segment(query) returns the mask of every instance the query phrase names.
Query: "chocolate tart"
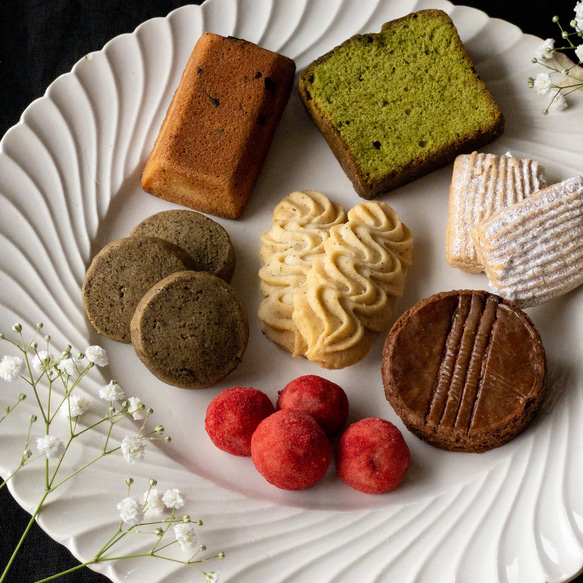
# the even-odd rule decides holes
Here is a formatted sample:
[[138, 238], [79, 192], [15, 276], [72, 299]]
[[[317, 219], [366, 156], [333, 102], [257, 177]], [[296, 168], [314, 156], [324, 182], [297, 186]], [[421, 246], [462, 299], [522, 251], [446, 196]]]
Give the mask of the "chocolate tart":
[[436, 294], [419, 302], [398, 319], [387, 336], [383, 350], [382, 374], [386, 397], [409, 430], [428, 443], [445, 450], [469, 452], [483, 452], [503, 445], [525, 430], [540, 408], [544, 397], [546, 374], [546, 356], [540, 336], [529, 316], [508, 300], [482, 290], [458, 290]]

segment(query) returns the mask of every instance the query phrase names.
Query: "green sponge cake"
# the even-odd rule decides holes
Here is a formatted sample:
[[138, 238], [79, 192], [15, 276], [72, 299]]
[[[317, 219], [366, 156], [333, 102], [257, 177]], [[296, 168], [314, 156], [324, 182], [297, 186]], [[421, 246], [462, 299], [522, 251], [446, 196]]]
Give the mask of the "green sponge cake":
[[453, 161], [458, 154], [471, 152], [498, 137], [503, 131], [504, 119], [496, 103], [479, 78], [450, 18], [444, 11], [431, 9], [420, 11], [384, 24], [379, 34], [356, 35], [309, 65], [301, 75], [299, 89], [304, 104], [360, 196], [371, 199]]

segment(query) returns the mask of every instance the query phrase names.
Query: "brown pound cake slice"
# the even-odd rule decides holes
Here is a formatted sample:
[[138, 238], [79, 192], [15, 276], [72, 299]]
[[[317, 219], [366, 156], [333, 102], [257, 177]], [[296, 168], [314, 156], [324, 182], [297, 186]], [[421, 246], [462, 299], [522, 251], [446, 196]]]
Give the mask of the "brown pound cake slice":
[[94, 258], [87, 271], [82, 288], [83, 302], [88, 318], [97, 331], [114, 340], [126, 343], [130, 343], [130, 322], [138, 302], [154, 283], [174, 272], [193, 268], [193, 261], [185, 251], [171, 242], [152, 237], [129, 237], [114, 241], [105, 246]]
[[235, 369], [241, 361], [247, 345], [249, 336], [248, 322], [244, 306], [232, 287], [222, 279], [204, 272], [186, 271], [172, 274], [154, 285], [144, 296], [139, 303], [131, 323], [131, 334], [132, 344], [138, 357], [153, 374], [165, 383], [184, 388], [198, 388], [212, 385], [223, 379]]
[[370, 199], [394, 189], [454, 160], [458, 154], [470, 152], [490, 142], [503, 132], [504, 120], [499, 108], [479, 77], [450, 17], [442, 10], [428, 9], [385, 23], [379, 33], [356, 35], [310, 64], [300, 76], [299, 89], [304, 105], [361, 197]]
[[175, 209], [157, 213], [146, 218], [133, 229], [130, 236], [153, 236], [167, 240], [181, 247], [190, 255], [194, 262], [193, 270], [209, 272], [230, 283], [235, 267], [235, 252], [229, 234], [220, 224], [208, 217], [197, 212], [183, 209]]
[[142, 184], [145, 191], [162, 198], [199, 211], [230, 219], [238, 218], [242, 213], [253, 190], [268, 153], [274, 134], [290, 95], [295, 73], [295, 64], [293, 60], [244, 40], [207, 33], [200, 37], [191, 55], [143, 173]]
[[512, 303], [498, 296], [479, 290], [462, 290], [439, 293], [419, 302], [399, 318], [388, 335], [383, 350], [382, 374], [386, 397], [408, 428], [420, 438], [437, 447], [451, 451], [482, 452], [505, 444], [524, 430], [532, 420], [541, 406], [545, 391], [546, 357], [540, 336], [530, 318]]

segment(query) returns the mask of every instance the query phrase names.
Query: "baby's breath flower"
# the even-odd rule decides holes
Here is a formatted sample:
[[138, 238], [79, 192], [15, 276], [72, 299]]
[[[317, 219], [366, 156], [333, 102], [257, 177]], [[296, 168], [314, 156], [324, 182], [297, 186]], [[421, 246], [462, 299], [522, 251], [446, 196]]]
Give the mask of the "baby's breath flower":
[[146, 415], [146, 411], [145, 406], [141, 399], [137, 397], [130, 397], [128, 400], [128, 412], [133, 416], [134, 420], [140, 420], [144, 419]]
[[575, 14], [575, 21], [576, 25], [579, 30], [583, 29], [583, 1], [579, 1], [575, 6], [574, 10]]
[[219, 583], [219, 576], [218, 572], [209, 572], [207, 573], [206, 574], [206, 579], [207, 583]]
[[84, 413], [89, 409], [90, 403], [88, 399], [84, 395], [78, 394], [74, 394], [69, 397], [69, 409], [66, 413], [72, 418], [80, 416]]
[[100, 398], [107, 401], [120, 401], [125, 399], [125, 394], [119, 385], [116, 381], [112, 380], [109, 384], [105, 386], [100, 389], [99, 394]]
[[89, 361], [100, 367], [108, 366], [109, 361], [108, 356], [105, 350], [101, 346], [93, 345], [95, 346], [90, 346], [85, 350], [85, 355]]
[[61, 371], [65, 373], [70, 376], [77, 376], [86, 368], [88, 361], [86, 358], [82, 358], [69, 356], [61, 359], [57, 364], [57, 368]]
[[63, 372], [70, 376], [76, 375], [80, 372], [77, 367], [76, 361], [72, 358], [65, 358], [60, 360], [56, 367]]
[[24, 361], [21, 357], [5, 355], [0, 363], [0, 378], [10, 382], [18, 380], [24, 371]]
[[575, 50], [575, 54], [580, 63], [583, 63], [583, 44], [580, 44]]
[[168, 509], [181, 509], [184, 505], [184, 501], [182, 493], [177, 489], [170, 489], [165, 492], [163, 496], [163, 502]]
[[568, 106], [567, 102], [564, 96], [559, 92], [557, 92], [550, 104], [548, 109], [559, 111], [565, 110]]
[[548, 94], [552, 86], [552, 83], [550, 75], [546, 73], [539, 73], [534, 80], [533, 86], [537, 92], [542, 95]]
[[118, 503], [117, 508], [120, 512], [120, 516], [123, 522], [131, 526], [137, 525], [141, 523], [144, 517], [144, 506], [136, 498], [130, 497], [126, 497]]
[[541, 61], [552, 58], [554, 51], [554, 44], [555, 42], [553, 38], [548, 38], [540, 44], [535, 51], [535, 58], [539, 61]]
[[121, 447], [122, 454], [127, 463], [132, 464], [143, 460], [145, 456], [146, 442], [136, 437], [130, 436], [128, 435], [122, 440]]
[[163, 493], [156, 488], [152, 488], [144, 494], [144, 502], [146, 506], [146, 510], [154, 514], [161, 514], [167, 509], [163, 501]]
[[48, 352], [43, 350], [36, 353], [32, 359], [31, 364], [34, 371], [38, 373], [47, 372], [47, 373], [51, 371], [55, 361], [52, 356], [50, 356]]
[[52, 435], [47, 435], [36, 439], [36, 443], [37, 449], [41, 455], [45, 455], [49, 459], [58, 459], [63, 455], [65, 448], [63, 441], [57, 437]]
[[178, 543], [183, 551], [194, 554], [196, 551], [197, 538], [194, 526], [190, 523], [179, 523], [174, 526], [174, 532]]

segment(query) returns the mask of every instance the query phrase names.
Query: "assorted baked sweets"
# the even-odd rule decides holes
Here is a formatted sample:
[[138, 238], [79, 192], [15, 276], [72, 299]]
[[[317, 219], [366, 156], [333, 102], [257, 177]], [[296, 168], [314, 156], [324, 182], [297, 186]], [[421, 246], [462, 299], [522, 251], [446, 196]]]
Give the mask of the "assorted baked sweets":
[[512, 300], [522, 308], [538, 305], [567, 292], [583, 284], [583, 176], [576, 176], [548, 187], [513, 205], [500, 211], [476, 227], [472, 233], [479, 259], [484, 266], [493, 291]]
[[431, 9], [416, 12], [383, 25], [380, 33], [356, 35], [310, 64], [300, 76], [299, 89], [303, 103], [361, 197], [372, 199], [453, 161], [458, 154], [471, 152], [501, 135], [504, 127], [504, 118], [493, 98], [479, 78], [450, 17], [444, 11]]
[[446, 259], [451, 266], [467, 272], [482, 272], [484, 268], [479, 261], [471, 232], [477, 225], [489, 218], [498, 211], [520, 201], [547, 186], [544, 168], [536, 161], [525, 158], [519, 158], [508, 155], [499, 156], [489, 153], [474, 152], [458, 156], [454, 162], [452, 178], [449, 191], [449, 209], [446, 234]]
[[263, 166], [275, 132], [291, 93], [295, 72], [295, 64], [293, 60], [244, 40], [205, 32], [197, 42], [183, 74], [142, 175], [142, 187], [146, 192], [195, 210], [230, 219], [239, 218], [251, 195]]
[[84, 307], [89, 320], [97, 331], [111, 339], [126, 343], [130, 342], [130, 323], [139, 302], [145, 293], [157, 282], [174, 272], [187, 270], [194, 268], [194, 262], [184, 250], [171, 242], [155, 237], [136, 237], [123, 238], [109, 243], [94, 257], [87, 271], [82, 288], [82, 295]]
[[147, 368], [158, 378], [168, 384], [184, 388], [200, 388], [215, 384], [232, 372], [240, 363], [247, 346], [249, 335], [248, 322], [244, 306], [233, 288], [219, 277], [204, 272], [182, 271], [171, 275], [154, 284], [140, 300], [131, 321], [131, 341], [137, 355]]
[[173, 209], [154, 214], [141, 221], [131, 232], [131, 236], [143, 236], [158, 237], [169, 241], [183, 248], [190, 256], [194, 263], [193, 269], [210, 273], [230, 282], [234, 272], [236, 260], [235, 253], [229, 234], [219, 223], [200, 213], [184, 209]]
[[540, 408], [545, 393], [546, 357], [540, 336], [530, 318], [511, 302], [488, 292], [477, 290], [461, 290], [439, 293], [419, 302], [399, 318], [387, 336], [383, 351], [382, 374], [386, 397], [409, 430], [425, 441], [437, 447], [451, 451], [482, 452], [505, 444], [526, 429]]
[[[298, 197], [295, 192], [276, 207], [274, 215], [275, 226], [262, 237], [261, 257], [265, 264], [259, 272], [262, 292], [266, 297], [258, 312], [264, 331], [269, 338], [296, 356], [304, 356], [325, 368], [336, 369], [355, 364], [365, 357], [376, 334], [390, 324], [392, 303], [403, 294], [406, 269], [412, 264], [412, 236], [394, 210], [385, 203], [364, 202], [350, 210], [344, 220], [344, 212], [319, 193], [306, 191], [301, 195], [303, 205], [293, 203]], [[281, 213], [282, 209], [293, 208], [292, 214]], [[307, 213], [309, 220], [303, 220]]]

